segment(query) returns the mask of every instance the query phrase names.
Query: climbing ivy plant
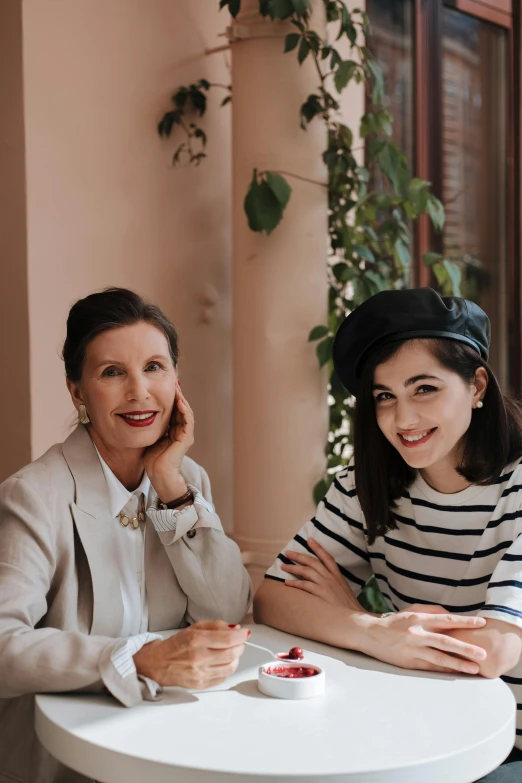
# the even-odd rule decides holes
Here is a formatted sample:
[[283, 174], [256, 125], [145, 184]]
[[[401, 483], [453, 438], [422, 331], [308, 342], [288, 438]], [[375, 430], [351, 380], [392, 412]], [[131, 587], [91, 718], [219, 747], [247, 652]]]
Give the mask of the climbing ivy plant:
[[[343, 0], [323, 0], [329, 34], [326, 39], [316, 27], [311, 0], [259, 0], [259, 13], [275, 22], [286, 21], [290, 30], [284, 40], [284, 51], [302, 63], [311, 59], [317, 78], [317, 86], [300, 107], [296, 118], [305, 132], [311, 122], [322, 122], [325, 129], [325, 147], [322, 157], [327, 169], [328, 223], [329, 247], [326, 265], [328, 280], [328, 320], [310, 330], [309, 341], [315, 343], [319, 366], [329, 366], [329, 430], [327, 448], [327, 472], [313, 490], [316, 503], [324, 496], [335, 473], [347, 463], [351, 452], [351, 422], [353, 402], [333, 370], [331, 352], [335, 332], [349, 311], [378, 291], [406, 286], [411, 260], [411, 229], [414, 221], [427, 212], [436, 231], [442, 231], [445, 219], [443, 205], [430, 191], [430, 183], [411, 174], [405, 157], [392, 140], [392, 117], [383, 102], [383, 75], [369, 48], [370, 27], [367, 15], [361, 10], [350, 11]], [[214, 85], [203, 79], [196, 83], [178, 88], [172, 97], [173, 105], [158, 124], [158, 134], [169, 137], [175, 129], [183, 134], [173, 158], [174, 165], [183, 162], [199, 165], [206, 155], [206, 134], [196, 121], [206, 113], [208, 91], [214, 87], [225, 90], [222, 106], [231, 100], [231, 85]], [[270, 234], [281, 222], [292, 192], [289, 180], [300, 175], [254, 169], [251, 182], [243, 202], [249, 227], [256, 232]], [[366, 110], [361, 119], [355, 144], [353, 130], [342, 121], [339, 97], [352, 82], [364, 85], [366, 92]], [[457, 266], [437, 253], [427, 253], [423, 260], [432, 270], [442, 293], [459, 294], [460, 272]], [[219, 7], [236, 17], [241, 9], [241, 0], [220, 0]], [[364, 147], [364, 165], [357, 160], [355, 145], [362, 143]], [[349, 45], [349, 57], [341, 53], [340, 44], [346, 40]]]

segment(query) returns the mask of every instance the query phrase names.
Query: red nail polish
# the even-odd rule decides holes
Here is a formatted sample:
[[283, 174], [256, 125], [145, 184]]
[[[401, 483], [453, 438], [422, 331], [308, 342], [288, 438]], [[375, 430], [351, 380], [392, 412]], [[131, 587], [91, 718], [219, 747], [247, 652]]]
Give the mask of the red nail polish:
[[228, 627], [232, 629], [236, 629], [240, 627], [238, 624], [229, 624]]
[[251, 630], [248, 630], [247, 633], [247, 637], [248, 639], [251, 635]]

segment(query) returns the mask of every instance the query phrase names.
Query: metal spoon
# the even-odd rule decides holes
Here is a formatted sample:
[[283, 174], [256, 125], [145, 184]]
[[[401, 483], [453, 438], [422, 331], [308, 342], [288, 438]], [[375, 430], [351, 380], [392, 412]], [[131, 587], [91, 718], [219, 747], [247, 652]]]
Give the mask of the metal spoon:
[[280, 661], [280, 660], [275, 653], [274, 653], [269, 649], [265, 647], [258, 645], [248, 641], [246, 641], [245, 644], [251, 647], [256, 648], [263, 651], [267, 653], [275, 659], [275, 660]]

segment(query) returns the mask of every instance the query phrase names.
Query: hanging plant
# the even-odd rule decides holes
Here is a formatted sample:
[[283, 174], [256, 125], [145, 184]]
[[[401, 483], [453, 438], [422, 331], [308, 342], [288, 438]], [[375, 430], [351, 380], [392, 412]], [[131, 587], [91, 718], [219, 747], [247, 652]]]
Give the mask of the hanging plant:
[[[430, 191], [430, 183], [411, 174], [405, 157], [392, 140], [392, 117], [383, 104], [383, 75], [367, 44], [370, 34], [369, 18], [359, 9], [350, 11], [343, 0], [323, 0], [329, 31], [335, 28], [335, 40], [323, 37], [315, 28], [311, 0], [259, 0], [259, 14], [274, 21], [287, 21], [294, 29], [285, 36], [284, 51], [297, 57], [299, 64], [311, 59], [317, 75], [317, 90], [308, 96], [299, 109], [299, 122], [304, 131], [311, 122], [322, 122], [325, 127], [326, 147], [322, 154], [327, 171], [329, 249], [326, 264], [328, 280], [328, 321], [311, 329], [308, 340], [315, 343], [320, 367], [328, 366], [329, 434], [326, 448], [327, 472], [314, 488], [314, 499], [318, 503], [327, 490], [335, 473], [346, 465], [351, 453], [351, 420], [354, 403], [334, 372], [331, 356], [334, 334], [348, 312], [380, 290], [406, 287], [411, 263], [411, 225], [423, 214], [428, 213], [435, 230], [442, 231], [445, 219], [443, 205]], [[185, 137], [174, 153], [173, 163], [178, 164], [185, 159], [198, 166], [205, 157], [206, 135], [195, 119], [206, 114], [208, 92], [214, 85], [227, 91], [221, 105], [229, 103], [232, 87], [202, 81], [178, 88], [172, 97], [174, 108], [165, 114], [158, 126], [159, 135], [170, 136], [174, 130], [183, 132]], [[300, 175], [255, 169], [244, 202], [244, 208], [249, 227], [256, 232], [270, 234], [281, 222], [292, 191], [286, 177], [302, 179]], [[339, 97], [352, 82], [364, 85], [366, 92], [366, 110], [360, 121], [358, 137], [363, 140], [365, 155], [364, 166], [357, 161], [352, 129], [342, 122]], [[457, 266], [437, 253], [427, 253], [422, 260], [432, 269], [442, 293], [459, 294], [460, 272]], [[219, 7], [236, 17], [241, 7], [241, 0], [220, 0]], [[348, 59], [340, 53], [340, 43], [348, 41], [350, 53]]]

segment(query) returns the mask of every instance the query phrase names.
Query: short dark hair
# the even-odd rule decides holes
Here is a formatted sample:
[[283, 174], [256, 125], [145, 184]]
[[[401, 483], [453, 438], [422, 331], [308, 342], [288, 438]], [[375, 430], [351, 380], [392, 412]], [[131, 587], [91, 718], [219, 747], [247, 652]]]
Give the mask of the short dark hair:
[[157, 305], [148, 302], [135, 292], [124, 288], [110, 287], [79, 300], [70, 309], [67, 321], [67, 332], [62, 354], [67, 378], [73, 382], [79, 382], [81, 378], [87, 346], [98, 335], [109, 330], [135, 324], [142, 321], [156, 326], [166, 337], [174, 366], [177, 366], [179, 355], [178, 336], [175, 328]]
[[[373, 393], [373, 380], [375, 368], [395, 355], [408, 340], [376, 348], [368, 358], [361, 374], [354, 414], [354, 446], [355, 478], [357, 494], [366, 522], [369, 544], [374, 543], [375, 538], [398, 526], [394, 513], [397, 500], [405, 494], [415, 479], [417, 471], [410, 467], [383, 434], [377, 423]], [[522, 456], [522, 411], [520, 405], [503, 394], [492, 370], [474, 349], [462, 343], [447, 339], [432, 339], [422, 341], [442, 366], [459, 375], [466, 383], [471, 384], [479, 367], [484, 367], [488, 374], [488, 385], [483, 399], [484, 409], [473, 411], [470, 425], [466, 433], [461, 463], [457, 468], [458, 473], [471, 483], [483, 485], [493, 484], [505, 467]]]

